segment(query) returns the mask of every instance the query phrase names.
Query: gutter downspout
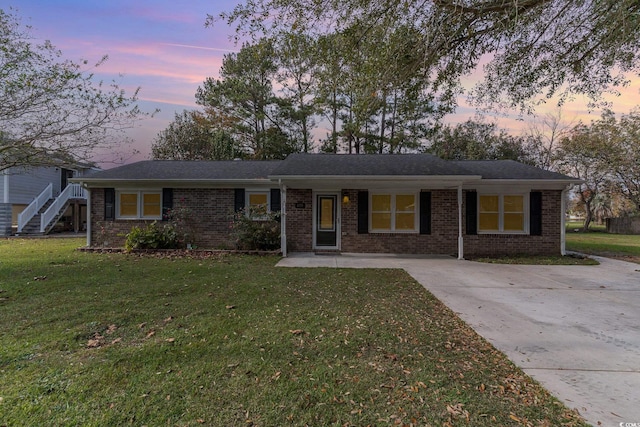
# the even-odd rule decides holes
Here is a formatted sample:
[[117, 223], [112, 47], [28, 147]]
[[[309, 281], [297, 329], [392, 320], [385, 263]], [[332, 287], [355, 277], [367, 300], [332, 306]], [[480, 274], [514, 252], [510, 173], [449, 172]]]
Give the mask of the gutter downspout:
[[561, 243], [560, 251], [562, 256], [566, 256], [566, 210], [567, 206], [566, 200], [567, 194], [569, 190], [572, 186], [568, 186], [562, 190], [561, 197], [561, 217], [560, 219], [561, 229], [560, 233]]
[[458, 207], [458, 226], [459, 230], [458, 239], [458, 260], [464, 260], [464, 243], [463, 239], [462, 218], [462, 184], [460, 184], [457, 189]]
[[281, 179], [278, 180], [281, 194], [281, 251], [283, 257], [287, 257], [287, 248], [286, 227], [287, 223], [286, 222], [287, 215], [286, 208], [286, 201], [287, 189], [286, 185], [282, 185]]

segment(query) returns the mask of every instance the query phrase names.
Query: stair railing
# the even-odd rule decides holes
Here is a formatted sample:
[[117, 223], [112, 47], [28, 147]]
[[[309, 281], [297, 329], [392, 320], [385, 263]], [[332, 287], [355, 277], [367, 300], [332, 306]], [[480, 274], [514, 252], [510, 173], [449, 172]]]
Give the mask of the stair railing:
[[53, 184], [49, 183], [47, 187], [18, 215], [18, 223], [17, 232], [20, 233], [26, 225], [39, 211], [53, 195]]
[[64, 208], [69, 199], [86, 199], [86, 191], [80, 184], [72, 183], [67, 186], [48, 208], [41, 216], [40, 230], [41, 234], [45, 232], [47, 226], [60, 212], [62, 208]]

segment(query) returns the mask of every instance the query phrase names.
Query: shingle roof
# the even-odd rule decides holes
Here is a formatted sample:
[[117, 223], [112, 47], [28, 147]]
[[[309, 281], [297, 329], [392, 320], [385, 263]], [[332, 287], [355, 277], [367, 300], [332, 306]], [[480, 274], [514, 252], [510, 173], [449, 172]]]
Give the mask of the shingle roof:
[[134, 163], [95, 173], [88, 177], [92, 180], [197, 180], [201, 181], [212, 180], [240, 180], [267, 179], [273, 169], [282, 161], [185, 161], [163, 160], [148, 160]]
[[379, 154], [357, 155], [333, 154], [299, 154], [289, 155], [271, 174], [276, 177], [301, 176], [436, 176], [469, 175], [468, 171], [454, 163], [443, 160], [438, 157], [427, 154]]
[[574, 178], [558, 173], [545, 170], [511, 160], [461, 160], [450, 162], [467, 170], [470, 174], [482, 176], [482, 179], [503, 179], [526, 180], [566, 180], [575, 181]]
[[334, 154], [299, 154], [291, 154], [286, 160], [268, 161], [187, 161], [159, 160], [142, 161], [107, 170], [96, 172], [82, 179], [88, 181], [222, 181], [267, 180], [271, 177], [283, 178], [292, 177], [327, 177], [422, 176], [456, 176], [463, 177], [480, 176], [484, 179], [529, 180], [547, 180], [576, 181], [571, 177], [509, 160], [483, 161], [447, 161], [428, 154], [386, 154], [356, 155]]

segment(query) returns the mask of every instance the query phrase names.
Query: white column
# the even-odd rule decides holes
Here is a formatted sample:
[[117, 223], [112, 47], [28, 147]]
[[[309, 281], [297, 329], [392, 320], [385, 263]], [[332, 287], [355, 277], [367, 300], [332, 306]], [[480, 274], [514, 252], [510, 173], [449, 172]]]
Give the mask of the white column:
[[8, 170], [4, 170], [3, 173], [3, 203], [9, 203], [9, 175]]
[[87, 220], [86, 218], [87, 228], [86, 232], [87, 234], [87, 247], [91, 247], [91, 228], [92, 230], [91, 223], [92, 225], [91, 216], [91, 191], [87, 188], [85, 188], [86, 192], [87, 204]]
[[287, 249], [286, 228], [286, 221], [287, 215], [286, 208], [286, 204], [287, 186], [280, 184], [281, 198], [281, 246], [282, 256], [285, 257], [287, 256]]
[[459, 228], [458, 241], [458, 260], [464, 260], [463, 235], [462, 220], [463, 216], [462, 211], [462, 203], [463, 199], [462, 192], [462, 183], [458, 187], [458, 224]]
[[564, 256], [566, 255], [566, 198], [569, 188], [569, 186], [562, 191], [561, 196], [561, 216], [560, 220], [561, 228], [561, 255]]

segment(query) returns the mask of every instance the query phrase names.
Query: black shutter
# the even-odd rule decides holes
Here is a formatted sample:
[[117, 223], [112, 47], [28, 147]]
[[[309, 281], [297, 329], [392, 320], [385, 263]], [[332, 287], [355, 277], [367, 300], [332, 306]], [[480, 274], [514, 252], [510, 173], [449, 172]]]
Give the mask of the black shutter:
[[170, 211], [173, 207], [173, 188], [162, 188], [162, 220], [165, 221], [169, 220]]
[[368, 198], [368, 191], [358, 191], [358, 234], [368, 234]]
[[281, 196], [280, 189], [271, 189], [270, 192], [270, 209], [272, 212], [276, 212], [281, 210]]
[[477, 192], [473, 191], [466, 191], [466, 235], [477, 235]]
[[240, 188], [234, 190], [235, 191], [234, 210], [237, 212], [245, 208], [245, 190]]
[[534, 235], [538, 236], [542, 235], [542, 193], [538, 191], [530, 193], [530, 235]]
[[431, 192], [425, 192], [420, 192], [420, 234], [431, 234]]
[[115, 188], [104, 188], [104, 220], [108, 220], [113, 221], [115, 218]]

